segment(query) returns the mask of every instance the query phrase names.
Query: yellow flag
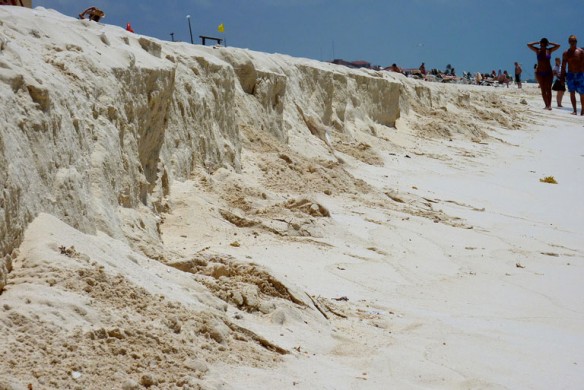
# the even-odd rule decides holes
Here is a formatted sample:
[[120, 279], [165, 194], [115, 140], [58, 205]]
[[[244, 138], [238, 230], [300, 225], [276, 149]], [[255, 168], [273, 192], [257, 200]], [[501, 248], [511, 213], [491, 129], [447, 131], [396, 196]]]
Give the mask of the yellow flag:
[[225, 29], [224, 30], [224, 25], [222, 22], [218, 27], [218, 31], [222, 33], [223, 33]]

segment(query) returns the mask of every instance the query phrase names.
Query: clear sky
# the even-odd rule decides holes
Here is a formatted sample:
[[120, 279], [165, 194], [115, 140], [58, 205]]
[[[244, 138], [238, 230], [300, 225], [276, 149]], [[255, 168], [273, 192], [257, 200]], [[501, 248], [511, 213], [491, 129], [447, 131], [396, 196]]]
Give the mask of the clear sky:
[[[75, 17], [87, 7], [95, 5], [106, 13], [103, 23], [124, 26], [130, 21], [136, 32], [166, 40], [171, 40], [170, 32], [174, 32], [176, 40], [190, 42], [187, 15], [191, 15], [191, 22], [195, 43], [199, 43], [199, 35], [226, 37], [227, 45], [272, 53], [281, 53], [327, 61], [337, 57], [348, 61], [365, 60], [373, 64], [385, 66], [395, 63], [402, 67], [417, 67], [424, 61], [427, 68], [445, 69], [449, 63], [458, 71], [487, 72], [500, 69], [513, 72], [513, 63], [518, 60], [523, 66], [525, 79], [532, 77], [535, 55], [525, 44], [545, 37], [562, 45], [557, 55], [568, 48], [567, 39], [571, 33], [579, 36], [579, 46], [584, 46], [584, 0], [492, 0], [488, 1], [468, 0], [168, 0], [164, 1], [146, 0], [33, 0], [33, 5], [56, 9], [60, 12]], [[225, 34], [218, 33], [217, 28], [222, 22], [225, 27]]]

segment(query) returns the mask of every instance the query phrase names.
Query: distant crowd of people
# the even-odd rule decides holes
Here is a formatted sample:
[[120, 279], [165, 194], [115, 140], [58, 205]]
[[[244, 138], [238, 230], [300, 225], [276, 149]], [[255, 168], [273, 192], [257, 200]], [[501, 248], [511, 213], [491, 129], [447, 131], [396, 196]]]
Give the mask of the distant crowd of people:
[[[489, 73], [482, 73], [478, 72], [474, 75], [469, 72], [463, 72], [461, 76], [457, 75], [456, 69], [448, 64], [445, 70], [441, 70], [434, 68], [427, 71], [425, 63], [422, 63], [419, 68], [409, 69], [402, 69], [394, 63], [392, 65], [382, 69], [389, 71], [401, 73], [407, 76], [420, 79], [444, 82], [462, 82], [467, 84], [486, 85], [504, 85], [508, 87], [513, 80], [507, 70], [497, 72], [494, 70]], [[521, 82], [520, 77], [516, 77], [519, 87], [521, 87]], [[516, 62], [516, 71], [522, 72], [520, 67]]]
[[552, 110], [552, 90], [557, 92], [556, 100], [558, 107], [562, 107], [562, 100], [566, 87], [570, 94], [570, 98], [573, 110], [572, 114], [577, 116], [577, 103], [576, 94], [580, 94], [580, 100], [581, 108], [580, 115], [584, 115], [584, 49], [577, 47], [577, 37], [573, 34], [568, 38], [569, 48], [562, 54], [562, 60], [555, 58], [555, 65], [552, 69], [551, 63], [552, 53], [560, 48], [560, 44], [551, 42], [546, 38], [542, 38], [539, 42], [531, 42], [526, 45], [536, 53], [537, 63], [534, 68], [537, 81], [540, 87], [545, 106], [544, 108], [548, 110]]
[[454, 68], [449, 65], [447, 66], [446, 70], [442, 71], [437, 69], [432, 69], [428, 72], [425, 67], [425, 63], [422, 63], [419, 68], [407, 69], [403, 69], [396, 65], [398, 64], [393, 63], [392, 65], [382, 69], [384, 70], [401, 73], [409, 77], [417, 78], [422, 79], [427, 79], [427, 76], [432, 76], [443, 81], [459, 79]]
[[[510, 83], [513, 81], [507, 69], [502, 72], [500, 68], [497, 73], [494, 69], [489, 73], [483, 73], [477, 72], [474, 76], [474, 84], [479, 85], [492, 85], [496, 84], [500, 85], [504, 85], [508, 88]], [[470, 77], [470, 73], [469, 75], [466, 77]], [[519, 83], [520, 85], [520, 78]]]
[[[551, 42], [546, 38], [542, 38], [539, 42], [531, 42], [526, 45], [536, 53], [537, 63], [534, 68], [535, 76], [541, 90], [546, 110], [552, 110], [552, 91], [556, 91], [556, 101], [558, 107], [562, 107], [562, 100], [567, 88], [569, 92], [573, 110], [572, 114], [577, 115], [577, 101], [576, 94], [580, 95], [581, 110], [579, 114], [584, 116], [584, 49], [577, 46], [577, 39], [575, 35], [571, 35], [568, 39], [569, 47], [563, 54], [561, 59], [556, 57], [554, 66], [551, 65], [552, 54], [561, 47], [559, 43]], [[409, 77], [446, 82], [454, 80], [477, 85], [503, 85], [507, 87], [514, 81], [518, 88], [522, 89], [522, 76], [523, 70], [520, 63], [514, 62], [514, 80], [508, 71], [494, 70], [489, 73], [477, 73], [473, 76], [467, 72], [463, 72], [462, 76], [458, 77], [454, 68], [448, 65], [445, 71], [433, 69], [428, 72], [423, 62], [418, 69], [403, 69], [394, 63], [383, 70], [401, 73]]]

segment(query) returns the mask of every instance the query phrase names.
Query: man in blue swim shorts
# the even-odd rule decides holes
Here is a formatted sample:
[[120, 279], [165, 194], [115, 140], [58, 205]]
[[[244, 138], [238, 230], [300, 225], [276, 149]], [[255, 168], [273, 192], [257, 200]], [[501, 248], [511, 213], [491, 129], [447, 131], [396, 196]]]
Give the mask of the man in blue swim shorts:
[[584, 50], [577, 47], [577, 39], [575, 35], [571, 35], [568, 40], [570, 48], [563, 53], [561, 69], [561, 79], [565, 81], [568, 89], [570, 93], [570, 97], [573, 109], [572, 115], [577, 115], [577, 108], [576, 93], [580, 94], [581, 110], [581, 115], [584, 115]]

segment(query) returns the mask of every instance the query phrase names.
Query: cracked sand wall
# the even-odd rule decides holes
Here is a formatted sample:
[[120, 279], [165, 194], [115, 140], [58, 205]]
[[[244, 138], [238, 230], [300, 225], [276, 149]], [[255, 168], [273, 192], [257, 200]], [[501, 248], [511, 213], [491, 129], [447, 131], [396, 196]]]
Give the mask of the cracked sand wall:
[[120, 28], [66, 17], [53, 11], [39, 9], [0, 10], [2, 49], [0, 53], [0, 92], [2, 99], [0, 145], [0, 274], [0, 289], [10, 264], [11, 254], [18, 247], [27, 224], [41, 212], [49, 213], [87, 234], [101, 231], [117, 239], [158, 241], [158, 214], [172, 188], [173, 180], [187, 179], [200, 166], [210, 171], [223, 167], [237, 171], [241, 169], [243, 127], [286, 144], [291, 130], [307, 137], [325, 137], [311, 132], [296, 107], [299, 107], [322, 129], [347, 133], [374, 125], [393, 126], [399, 115], [400, 83], [379, 72], [357, 71], [319, 62], [233, 48], [221, 49], [166, 42], [128, 33]]

